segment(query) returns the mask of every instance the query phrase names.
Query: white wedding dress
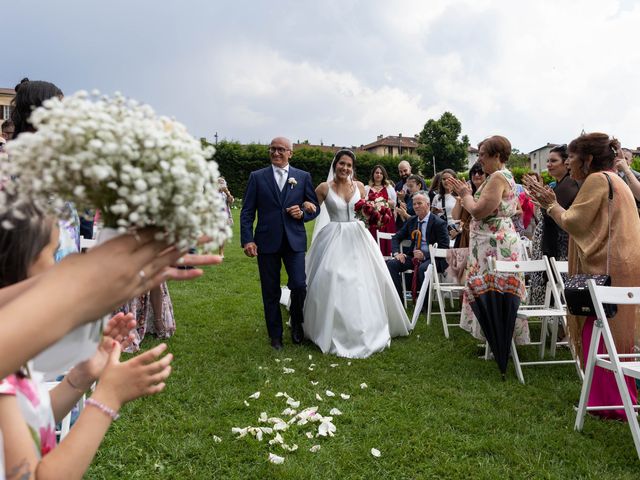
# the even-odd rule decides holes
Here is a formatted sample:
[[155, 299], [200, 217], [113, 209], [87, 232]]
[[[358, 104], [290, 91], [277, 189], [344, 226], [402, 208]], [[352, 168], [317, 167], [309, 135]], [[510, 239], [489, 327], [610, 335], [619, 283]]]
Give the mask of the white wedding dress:
[[329, 223], [321, 229], [314, 239], [306, 257], [307, 295], [305, 304], [303, 325], [306, 337], [318, 345], [322, 352], [350, 358], [365, 358], [389, 346], [391, 337], [409, 335], [409, 321], [377, 244], [362, 222], [355, 220], [354, 205], [360, 197], [358, 189], [347, 204], [330, 186], [324, 205], [329, 215]]

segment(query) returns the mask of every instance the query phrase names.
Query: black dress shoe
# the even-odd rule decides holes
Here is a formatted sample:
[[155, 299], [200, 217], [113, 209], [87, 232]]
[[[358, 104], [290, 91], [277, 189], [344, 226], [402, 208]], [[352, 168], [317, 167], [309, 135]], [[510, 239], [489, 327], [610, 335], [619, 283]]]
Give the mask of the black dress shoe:
[[292, 342], [295, 344], [300, 344], [303, 342], [304, 338], [304, 331], [301, 323], [293, 322], [292, 321], [291, 334], [292, 338]]
[[282, 350], [283, 348], [283, 343], [281, 339], [276, 338], [272, 338], [271, 341], [271, 346], [276, 350]]

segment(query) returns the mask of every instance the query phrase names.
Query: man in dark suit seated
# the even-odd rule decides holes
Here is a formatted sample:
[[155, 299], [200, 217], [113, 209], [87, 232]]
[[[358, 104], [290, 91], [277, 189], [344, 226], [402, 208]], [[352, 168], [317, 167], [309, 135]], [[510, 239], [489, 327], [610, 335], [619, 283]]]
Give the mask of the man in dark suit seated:
[[[447, 222], [430, 213], [430, 202], [427, 192], [420, 191], [413, 195], [413, 205], [416, 215], [408, 219], [392, 239], [392, 254], [394, 258], [386, 262], [390, 273], [399, 295], [402, 300], [401, 276], [403, 272], [414, 268], [413, 259], [418, 259], [420, 263], [418, 270], [417, 288], [420, 289], [424, 278], [425, 272], [431, 262], [429, 251], [429, 245], [437, 243], [438, 248], [449, 248], [450, 239], [447, 229]], [[411, 240], [411, 245], [406, 253], [400, 253], [400, 243], [405, 240]], [[447, 268], [446, 259], [437, 259], [439, 272]], [[416, 244], [417, 237], [411, 238], [412, 234], [416, 230], [421, 230], [421, 245]]]

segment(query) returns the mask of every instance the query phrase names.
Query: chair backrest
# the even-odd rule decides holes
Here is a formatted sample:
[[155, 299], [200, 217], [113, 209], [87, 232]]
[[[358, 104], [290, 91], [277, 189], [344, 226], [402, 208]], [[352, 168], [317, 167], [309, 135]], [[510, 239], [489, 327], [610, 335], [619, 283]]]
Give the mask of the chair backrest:
[[555, 278], [557, 287], [559, 291], [562, 301], [566, 306], [566, 300], [564, 296], [564, 287], [565, 289], [564, 281], [561, 274], [563, 273], [568, 274], [568, 261], [557, 261], [554, 257], [550, 257], [549, 262]]
[[[379, 249], [381, 249], [381, 240], [390, 240], [393, 238], [394, 234], [386, 232], [382, 232], [378, 230], [377, 232], [376, 230], [376, 238]], [[390, 256], [386, 256], [383, 258], [388, 259], [393, 258]]]
[[520, 237], [521, 252], [523, 256], [523, 260], [530, 260], [531, 253], [532, 247], [532, 241], [526, 237], [522, 236], [524, 237]]
[[[563, 305], [561, 299], [557, 284], [554, 280], [554, 276], [550, 264], [546, 255], [539, 260], [505, 261], [501, 261], [497, 260], [493, 257], [489, 257], [488, 263], [490, 271], [495, 272], [518, 273], [523, 273], [546, 272], [548, 285], [551, 292], [551, 296], [554, 300], [554, 305], [558, 306]], [[549, 307], [549, 299], [545, 299], [545, 307]]]
[[87, 239], [82, 236], [80, 236], [80, 249], [81, 253], [84, 250], [88, 250], [96, 245], [96, 240], [92, 239]]

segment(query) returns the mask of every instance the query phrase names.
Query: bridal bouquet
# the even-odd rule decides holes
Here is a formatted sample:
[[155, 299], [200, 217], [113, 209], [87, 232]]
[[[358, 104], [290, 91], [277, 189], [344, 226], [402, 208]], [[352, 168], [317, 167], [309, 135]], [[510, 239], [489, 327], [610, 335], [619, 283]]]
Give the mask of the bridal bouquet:
[[22, 134], [8, 145], [10, 167], [6, 174], [19, 179], [15, 184], [19, 197], [33, 201], [45, 210], [59, 214], [65, 202], [72, 201], [80, 211], [87, 208], [100, 210], [105, 225], [121, 232], [149, 226], [158, 227], [161, 236], [183, 248], [195, 245], [199, 236], [206, 235], [212, 239], [207, 248], [216, 249], [232, 234], [226, 220], [224, 203], [218, 192], [218, 168], [215, 162], [205, 160], [213, 154], [213, 148], [203, 148], [200, 142], [191, 136], [183, 125], [166, 117], [156, 115], [152, 108], [117, 94], [111, 98], [94, 93], [79, 92], [63, 99], [53, 98], [46, 101], [31, 114], [30, 121], [37, 132]]
[[375, 226], [379, 228], [384, 225], [389, 223], [393, 218], [393, 213], [387, 201], [383, 197], [379, 197], [374, 200], [370, 200], [360, 199], [355, 205], [355, 209], [356, 217], [363, 221], [368, 227]]

